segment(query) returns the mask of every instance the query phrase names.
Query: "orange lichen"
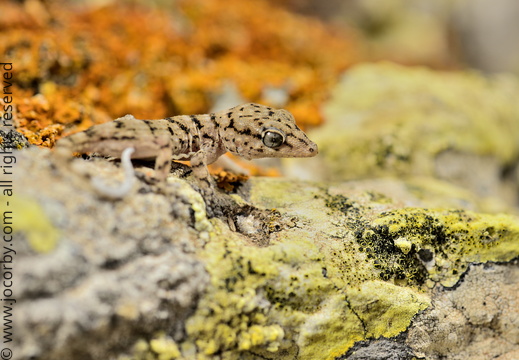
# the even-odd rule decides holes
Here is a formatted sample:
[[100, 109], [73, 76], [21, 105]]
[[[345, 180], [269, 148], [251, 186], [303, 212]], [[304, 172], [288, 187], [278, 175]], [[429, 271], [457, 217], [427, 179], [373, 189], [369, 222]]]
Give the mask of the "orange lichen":
[[224, 171], [219, 171], [216, 175], [217, 186], [225, 191], [230, 192], [234, 190], [237, 185], [243, 184], [244, 181], [248, 180], [249, 177], [245, 175], [237, 174], [232, 173]]
[[232, 83], [246, 101], [269, 103], [265, 88], [283, 88], [288, 98], [286, 108], [293, 111], [300, 125], [317, 125], [322, 121], [318, 108], [341, 71], [353, 62], [352, 40], [344, 35], [338, 36], [317, 21], [293, 14], [262, 0], [243, 1], [239, 0], [185, 0], [153, 7], [117, 2], [104, 6], [80, 6], [58, 1], [42, 2], [31, 0], [22, 4], [6, 1], [0, 19], [0, 51], [13, 61], [14, 81], [15, 126], [34, 144], [51, 147], [57, 138], [130, 113], [139, 118], [159, 118], [181, 114], [206, 113], [226, 83]]
[[[259, 167], [254, 163], [232, 155], [230, 152], [223, 156], [227, 156], [237, 167], [247, 172], [251, 176], [260, 176], [277, 177], [281, 176], [279, 169], [274, 167]], [[220, 172], [226, 172], [224, 168], [219, 161], [208, 166], [210, 173], [217, 176]], [[187, 161], [186, 164], [190, 164]]]

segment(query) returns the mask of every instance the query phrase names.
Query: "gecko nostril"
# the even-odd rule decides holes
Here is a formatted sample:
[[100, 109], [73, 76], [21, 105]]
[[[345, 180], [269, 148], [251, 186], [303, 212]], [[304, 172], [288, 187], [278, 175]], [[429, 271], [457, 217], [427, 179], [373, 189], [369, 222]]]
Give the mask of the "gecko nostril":
[[318, 154], [318, 148], [316, 144], [313, 144], [313, 146], [309, 147], [309, 152], [311, 155], [309, 156], [314, 156]]

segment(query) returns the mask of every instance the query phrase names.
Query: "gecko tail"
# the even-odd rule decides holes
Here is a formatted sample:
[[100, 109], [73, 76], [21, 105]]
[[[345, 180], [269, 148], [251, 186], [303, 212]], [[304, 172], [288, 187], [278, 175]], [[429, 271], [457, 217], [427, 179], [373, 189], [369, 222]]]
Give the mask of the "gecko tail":
[[125, 178], [123, 182], [118, 186], [114, 187], [106, 184], [101, 178], [97, 177], [92, 178], [91, 184], [99, 195], [112, 199], [121, 199], [125, 197], [131, 190], [135, 181], [135, 175], [133, 167], [131, 160], [131, 156], [135, 149], [136, 148], [130, 147], [125, 149], [122, 153], [121, 158], [121, 164], [125, 174]]

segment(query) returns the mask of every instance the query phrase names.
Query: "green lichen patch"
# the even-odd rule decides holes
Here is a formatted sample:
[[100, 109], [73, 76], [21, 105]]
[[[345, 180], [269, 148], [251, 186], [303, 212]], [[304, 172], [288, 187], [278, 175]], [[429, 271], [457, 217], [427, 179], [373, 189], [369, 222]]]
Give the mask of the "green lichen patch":
[[[279, 179], [253, 179], [251, 199], [254, 206], [275, 206], [281, 217], [292, 219], [293, 225], [272, 234], [268, 246], [260, 247], [244, 240], [242, 235], [230, 231], [220, 220], [212, 219], [213, 229], [210, 241], [199, 251], [212, 282], [200, 300], [196, 311], [186, 323], [187, 339], [178, 345], [183, 354], [196, 353], [199, 359], [227, 358], [232, 359], [252, 359], [258, 356], [275, 359], [333, 359], [342, 355], [357, 341], [380, 336], [393, 336], [405, 330], [416, 313], [429, 305], [428, 297], [416, 289], [392, 278], [381, 281], [382, 269], [375, 264], [382, 261], [383, 247], [372, 253], [360, 246], [358, 236], [372, 225], [379, 215], [373, 208], [391, 209], [391, 198], [375, 191], [364, 193], [362, 201], [359, 197], [330, 196], [325, 188], [309, 183], [294, 184], [290, 181]], [[413, 265], [427, 275], [421, 262], [413, 256], [413, 245], [403, 243], [388, 250], [401, 254], [406, 245], [409, 258], [417, 262]], [[296, 189], [289, 198], [287, 194], [291, 187]]]
[[[176, 342], [170, 337], [163, 333], [159, 333], [148, 342], [144, 340], [139, 340], [134, 346], [134, 360], [173, 360], [181, 357], [181, 353]], [[123, 356], [118, 359], [121, 360], [129, 360], [133, 358], [127, 356]]]
[[305, 323], [301, 326], [299, 338], [297, 344], [300, 350], [300, 359], [334, 359], [345, 353], [356, 342], [365, 339], [366, 334], [364, 326], [361, 320], [352, 308], [345, 294], [339, 292], [329, 297], [322, 305], [322, 309], [307, 317]]
[[181, 358], [182, 356], [177, 344], [171, 337], [162, 332], [157, 334], [149, 341], [141, 339], [136, 342], [133, 347], [133, 357], [125, 355], [119, 357], [118, 360], [172, 360]]

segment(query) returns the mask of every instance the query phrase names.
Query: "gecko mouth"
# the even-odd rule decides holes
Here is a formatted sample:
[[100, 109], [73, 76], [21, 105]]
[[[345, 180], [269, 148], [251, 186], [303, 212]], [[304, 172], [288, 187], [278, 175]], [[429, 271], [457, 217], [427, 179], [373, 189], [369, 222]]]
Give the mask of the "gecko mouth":
[[237, 146], [234, 150], [234, 154], [247, 160], [251, 160], [251, 157], [246, 154], [247, 153], [243, 154], [243, 149], [238, 147]]

